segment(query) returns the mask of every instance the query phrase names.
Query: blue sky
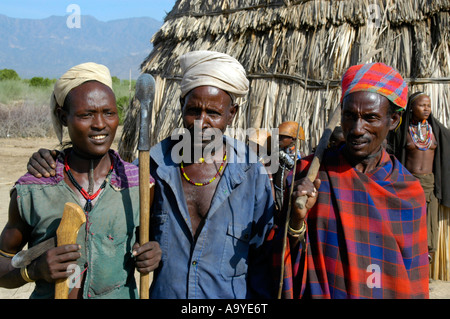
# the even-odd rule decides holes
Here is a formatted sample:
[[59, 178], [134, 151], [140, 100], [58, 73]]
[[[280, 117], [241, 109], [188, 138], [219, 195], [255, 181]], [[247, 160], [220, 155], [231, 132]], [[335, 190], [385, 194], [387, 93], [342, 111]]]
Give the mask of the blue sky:
[[174, 5], [177, 0], [68, 0], [0, 0], [0, 13], [15, 18], [42, 19], [53, 15], [62, 16], [68, 15], [72, 12], [67, 12], [67, 7], [71, 4], [75, 4], [79, 6], [82, 15], [91, 15], [102, 21], [107, 21], [124, 18], [137, 17], [150, 17], [162, 22], [164, 18]]

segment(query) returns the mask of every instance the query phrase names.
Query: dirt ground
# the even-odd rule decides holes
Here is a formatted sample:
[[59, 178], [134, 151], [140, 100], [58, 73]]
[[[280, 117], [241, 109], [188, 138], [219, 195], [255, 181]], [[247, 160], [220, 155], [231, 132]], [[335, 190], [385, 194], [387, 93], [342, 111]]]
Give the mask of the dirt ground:
[[[58, 143], [57, 139], [43, 138], [38, 138], [20, 139], [12, 138], [10, 139], [0, 139], [0, 229], [2, 230], [7, 221], [7, 214], [9, 202], [9, 192], [15, 181], [26, 172], [26, 165], [30, 156], [34, 152], [40, 148], [46, 148], [53, 149]], [[0, 288], [0, 299], [28, 299], [35, 286], [32, 284], [28, 284], [16, 289], [8, 289]], [[450, 282], [446, 282], [437, 280], [430, 283], [430, 298], [435, 299], [450, 299]], [[117, 150], [117, 140], [113, 147]]]

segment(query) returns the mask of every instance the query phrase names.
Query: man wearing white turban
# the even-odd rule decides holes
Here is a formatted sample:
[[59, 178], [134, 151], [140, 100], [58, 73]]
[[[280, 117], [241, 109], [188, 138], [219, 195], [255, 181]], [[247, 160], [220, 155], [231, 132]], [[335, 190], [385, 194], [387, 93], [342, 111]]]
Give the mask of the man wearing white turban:
[[[260, 162], [250, 164], [247, 157], [248, 145], [221, 134], [216, 151], [205, 155], [210, 136], [208, 130], [213, 129], [221, 133], [231, 124], [238, 110], [236, 98], [245, 96], [250, 88], [244, 68], [235, 58], [223, 53], [208, 51], [193, 51], [179, 57], [182, 73], [180, 104], [182, 109], [183, 125], [193, 138], [190, 155], [179, 162], [171, 155], [178, 142], [168, 138], [153, 147], [151, 151], [151, 174], [155, 179], [155, 197], [152, 209], [152, 233], [161, 246], [163, 265], [154, 277], [151, 289], [151, 298], [250, 298], [254, 297], [269, 298], [273, 296], [270, 283], [269, 262], [269, 252], [265, 245], [265, 238], [272, 226], [274, 204], [269, 179]], [[201, 157], [196, 157], [195, 146], [204, 151]]]
[[245, 96], [248, 92], [249, 82], [246, 76], [245, 68], [234, 58], [226, 54], [212, 51], [193, 51], [187, 53], [180, 57], [180, 64], [183, 76], [180, 86], [182, 98], [193, 89], [200, 86], [211, 86], [219, 88], [228, 93], [231, 96], [233, 104], [237, 97]]
[[[270, 181], [261, 162], [249, 163], [248, 146], [241, 142], [223, 135], [226, 128], [231, 125], [239, 107], [235, 98], [246, 96], [249, 86], [244, 68], [237, 60], [226, 54], [209, 51], [193, 51], [179, 57], [182, 73], [180, 104], [182, 109], [183, 126], [190, 135], [188, 147], [181, 149], [183, 159], [181, 162], [172, 155], [180, 142], [168, 137], [153, 147], [150, 152], [151, 159], [150, 172], [156, 183], [152, 208], [151, 232], [153, 239], [159, 242], [162, 252], [162, 266], [155, 272], [150, 293], [151, 298], [175, 299], [212, 298], [240, 299], [249, 298], [269, 298], [274, 296], [270, 273], [270, 253], [265, 240], [273, 224], [274, 203]], [[219, 141], [211, 154], [204, 154], [211, 136], [207, 131], [211, 129], [221, 134], [213, 136]], [[201, 153], [200, 157], [195, 157], [199, 149]]]

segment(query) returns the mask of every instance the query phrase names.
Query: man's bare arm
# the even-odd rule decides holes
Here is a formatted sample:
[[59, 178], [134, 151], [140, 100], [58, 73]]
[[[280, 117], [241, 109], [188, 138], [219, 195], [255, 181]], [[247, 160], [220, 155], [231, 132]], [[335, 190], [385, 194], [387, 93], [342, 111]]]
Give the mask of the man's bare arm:
[[26, 283], [20, 274], [20, 269], [15, 269], [11, 264], [11, 258], [6, 256], [12, 256], [18, 252], [24, 247], [28, 240], [28, 235], [30, 232], [30, 227], [20, 218], [17, 202], [17, 192], [14, 190], [11, 195], [11, 199], [9, 205], [8, 220], [0, 236], [0, 248], [1, 252], [0, 261], [0, 286], [7, 288], [16, 288], [21, 286]]

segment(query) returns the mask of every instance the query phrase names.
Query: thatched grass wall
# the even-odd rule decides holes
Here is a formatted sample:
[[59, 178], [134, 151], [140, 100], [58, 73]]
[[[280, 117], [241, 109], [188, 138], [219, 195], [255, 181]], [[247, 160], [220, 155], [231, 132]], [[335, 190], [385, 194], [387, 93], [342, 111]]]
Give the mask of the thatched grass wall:
[[[366, 62], [382, 62], [397, 68], [410, 85], [410, 91], [423, 90], [431, 96], [435, 116], [446, 125], [450, 125], [450, 38], [450, 0], [355, 0], [341, 1], [223, 0], [178, 0], [165, 19], [165, 23], [152, 39], [154, 49], [142, 64], [142, 70], [154, 75], [157, 85], [157, 93], [152, 120], [151, 143], [155, 144], [170, 134], [174, 128], [181, 125], [178, 87], [180, 79], [178, 57], [187, 51], [205, 49], [228, 53], [238, 59], [247, 70], [251, 88], [248, 98], [240, 101], [241, 109], [233, 126], [245, 129], [249, 127], [272, 128], [287, 120], [301, 121], [308, 142], [301, 147], [306, 154], [316, 145], [331, 111], [338, 106], [340, 91], [339, 83], [342, 73], [351, 65]], [[134, 158], [137, 138], [136, 122], [139, 105], [135, 101], [130, 106], [119, 151], [128, 160]]]
[[[247, 71], [251, 89], [247, 98], [240, 101], [241, 107], [233, 127], [245, 129], [251, 127], [272, 128], [287, 120], [301, 121], [307, 142], [301, 146], [306, 154], [315, 146], [322, 133], [330, 113], [338, 106], [341, 92], [339, 85], [342, 74], [351, 65], [368, 62], [383, 62], [398, 69], [409, 84], [410, 92], [424, 91], [430, 95], [432, 102], [432, 112], [445, 126], [450, 127], [450, 0], [346, 0], [296, 0], [178, 0], [165, 19], [165, 23], [152, 39], [154, 49], [142, 64], [142, 71], [152, 74], [155, 78], [157, 87], [152, 119], [151, 138], [152, 145], [169, 136], [174, 128], [181, 126], [178, 86], [181, 78], [178, 57], [191, 50], [208, 49], [227, 53], [238, 59]], [[118, 151], [129, 162], [136, 158], [137, 130], [139, 107], [137, 101], [131, 101]], [[450, 280], [450, 247], [447, 239], [440, 253], [442, 261], [438, 266], [445, 268], [435, 273], [446, 273], [444, 280]]]

